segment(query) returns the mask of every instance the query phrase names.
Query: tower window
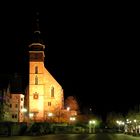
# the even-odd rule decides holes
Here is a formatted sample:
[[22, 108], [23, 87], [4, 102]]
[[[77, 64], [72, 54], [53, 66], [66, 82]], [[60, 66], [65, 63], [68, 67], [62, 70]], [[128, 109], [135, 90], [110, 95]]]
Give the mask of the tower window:
[[38, 85], [38, 77], [36, 75], [35, 80], [35, 85]]
[[54, 97], [54, 87], [51, 87], [51, 97]]
[[48, 102], [48, 106], [51, 106], [51, 102]]
[[38, 66], [35, 66], [35, 74], [38, 74]]
[[34, 93], [33, 97], [34, 99], [38, 99], [38, 93]]

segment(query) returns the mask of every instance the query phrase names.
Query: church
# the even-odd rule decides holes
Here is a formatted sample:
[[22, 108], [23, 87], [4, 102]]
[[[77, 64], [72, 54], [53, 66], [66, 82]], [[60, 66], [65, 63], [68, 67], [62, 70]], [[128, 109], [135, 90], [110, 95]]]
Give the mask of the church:
[[2, 121], [19, 122], [43, 122], [45, 121], [50, 122], [50, 118], [54, 122], [60, 122], [61, 118], [65, 117], [63, 116], [64, 112], [66, 112], [64, 108], [64, 99], [63, 90], [61, 86], [49, 72], [45, 67], [44, 63], [45, 57], [45, 46], [41, 38], [41, 33], [39, 29], [38, 23], [36, 23], [36, 25], [35, 29], [33, 33], [33, 40], [29, 43], [28, 48], [28, 64], [27, 69], [28, 67], [28, 74], [27, 72], [28, 77], [28, 81], [23, 89], [22, 86], [21, 78], [23, 82], [23, 79], [16, 75], [10, 79], [12, 79], [10, 83], [7, 82], [4, 87], [0, 87], [0, 122]]
[[63, 89], [62, 87], [46, 68], [44, 63], [45, 61], [45, 46], [42, 40], [38, 22], [36, 22], [35, 28], [32, 36], [33, 38], [27, 47], [28, 49], [28, 65], [26, 66], [28, 70], [28, 78], [25, 79], [26, 80], [28, 79], [28, 82], [24, 82], [24, 87], [22, 83], [23, 79], [25, 78], [16, 74], [10, 78], [10, 83], [8, 78], [8, 80], [4, 86], [0, 87], [0, 123], [1, 121], [6, 122], [4, 121], [14, 122], [54, 122], [58, 123], [63, 122], [69, 122], [71, 118], [77, 115], [77, 111], [72, 109], [68, 104], [64, 106], [64, 96]]
[[34, 40], [30, 43], [28, 47], [29, 47], [29, 85], [27, 88], [25, 98], [26, 98], [25, 107], [27, 108], [28, 114], [29, 114], [28, 119], [32, 121], [47, 121], [50, 116], [57, 116], [64, 108], [64, 99], [63, 90], [61, 86], [54, 78], [45, 67], [44, 64], [45, 55], [44, 53], [45, 45], [44, 45], [42, 40], [40, 37], [41, 32], [40, 31], [38, 27], [34, 32]]

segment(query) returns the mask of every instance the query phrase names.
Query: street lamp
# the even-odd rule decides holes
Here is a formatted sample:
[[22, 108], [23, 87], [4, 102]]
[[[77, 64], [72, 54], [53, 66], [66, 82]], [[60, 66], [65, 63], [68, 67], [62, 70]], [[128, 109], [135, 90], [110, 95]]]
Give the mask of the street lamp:
[[134, 129], [135, 133], [137, 133], [136, 129], [137, 131], [137, 120], [136, 119], [132, 121], [134, 121]]
[[67, 107], [67, 111], [70, 111], [70, 107]]
[[118, 121], [117, 119], [116, 123], [117, 123], [119, 128], [119, 132], [121, 131], [121, 127], [120, 129], [121, 125], [125, 125], [126, 124], [122, 121]]
[[49, 112], [51, 113], [48, 113], [48, 117], [49, 117], [51, 123], [51, 118], [53, 117], [53, 113]]
[[134, 120], [134, 123], [138, 122], [136, 121], [138, 120]]
[[66, 119], [69, 124], [70, 114], [70, 107], [68, 107], [66, 108], [67, 112], [66, 111], [67, 114], [67, 118]]
[[72, 116], [72, 117], [69, 118], [70, 122], [74, 123], [73, 122], [77, 119], [76, 118]]
[[29, 113], [29, 117], [31, 118], [35, 115], [33, 113]]
[[22, 112], [27, 112], [27, 109], [26, 108], [22, 108], [21, 111]]
[[70, 121], [75, 121], [77, 119], [74, 117], [70, 117]]
[[94, 120], [90, 120], [89, 123], [89, 133], [93, 133], [91, 132], [95, 133], [95, 127], [96, 121]]

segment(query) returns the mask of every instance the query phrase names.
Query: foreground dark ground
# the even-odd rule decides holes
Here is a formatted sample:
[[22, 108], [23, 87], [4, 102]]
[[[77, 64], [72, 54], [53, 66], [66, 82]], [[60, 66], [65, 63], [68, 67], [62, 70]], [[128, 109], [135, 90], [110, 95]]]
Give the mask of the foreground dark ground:
[[0, 137], [0, 140], [17, 140], [15, 139], [20, 140], [140, 140], [140, 137], [135, 137], [127, 135], [121, 134], [114, 134], [104, 133], [100, 133], [98, 134], [58, 134], [54, 135], [54, 134], [43, 136], [18, 136], [4, 137]]

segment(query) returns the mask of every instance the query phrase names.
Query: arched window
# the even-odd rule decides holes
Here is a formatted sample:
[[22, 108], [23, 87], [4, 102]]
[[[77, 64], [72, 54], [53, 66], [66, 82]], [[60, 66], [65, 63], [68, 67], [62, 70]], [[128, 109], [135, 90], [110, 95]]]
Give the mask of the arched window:
[[38, 74], [38, 66], [35, 66], [35, 74]]
[[38, 85], [38, 77], [36, 75], [35, 80], [35, 85]]
[[51, 97], [54, 97], [54, 87], [52, 85], [51, 90]]

